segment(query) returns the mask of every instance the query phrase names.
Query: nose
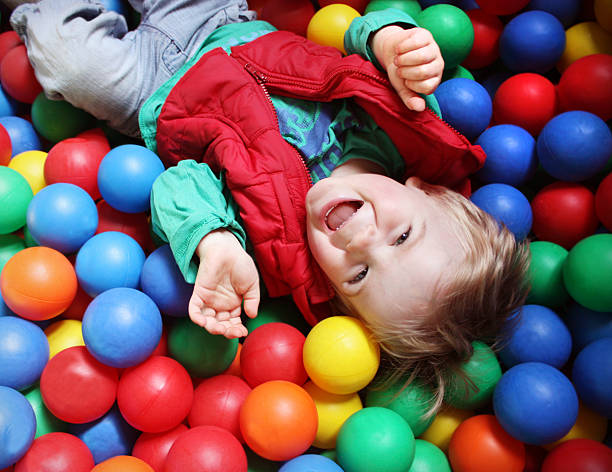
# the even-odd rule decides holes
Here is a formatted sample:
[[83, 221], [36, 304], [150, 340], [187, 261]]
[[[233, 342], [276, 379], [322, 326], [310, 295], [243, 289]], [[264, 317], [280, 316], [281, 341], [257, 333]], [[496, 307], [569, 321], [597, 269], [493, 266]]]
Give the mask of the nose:
[[365, 250], [369, 248], [372, 243], [375, 239], [376, 230], [373, 224], [368, 224], [358, 230], [354, 233], [352, 235], [346, 246], [347, 251], [357, 252]]

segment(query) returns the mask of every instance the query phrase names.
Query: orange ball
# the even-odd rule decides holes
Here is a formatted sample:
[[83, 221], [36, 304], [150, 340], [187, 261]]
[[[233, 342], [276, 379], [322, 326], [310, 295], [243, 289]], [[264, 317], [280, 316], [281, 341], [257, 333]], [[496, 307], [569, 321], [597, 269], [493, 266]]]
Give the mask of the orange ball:
[[5, 303], [16, 313], [24, 318], [36, 321], [50, 319], [60, 314], [70, 306], [76, 294], [77, 288], [77, 279], [75, 271], [69, 260], [59, 251], [47, 247], [41, 246], [23, 249], [10, 258], [3, 268], [0, 280], [0, 289]]
[[286, 461], [304, 453], [314, 441], [318, 425], [318, 418], [315, 403], [307, 392], [301, 387], [291, 382], [280, 380], [275, 380], [260, 384], [250, 392], [243, 404], [240, 414], [240, 429], [247, 444], [256, 454], [273, 461]]
[[156, 472], [153, 468], [141, 459], [131, 456], [119, 455], [121, 456], [115, 456], [100, 463], [93, 468], [90, 472]]

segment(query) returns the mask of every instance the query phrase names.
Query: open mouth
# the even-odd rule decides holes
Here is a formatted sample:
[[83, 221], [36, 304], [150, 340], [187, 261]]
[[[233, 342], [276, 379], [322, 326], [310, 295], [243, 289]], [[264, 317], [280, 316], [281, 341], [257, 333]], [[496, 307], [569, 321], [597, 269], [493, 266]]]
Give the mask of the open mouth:
[[336, 231], [342, 227], [362, 206], [364, 202], [360, 200], [353, 200], [349, 201], [345, 201], [339, 202], [328, 210], [325, 215], [325, 223], [331, 231]]

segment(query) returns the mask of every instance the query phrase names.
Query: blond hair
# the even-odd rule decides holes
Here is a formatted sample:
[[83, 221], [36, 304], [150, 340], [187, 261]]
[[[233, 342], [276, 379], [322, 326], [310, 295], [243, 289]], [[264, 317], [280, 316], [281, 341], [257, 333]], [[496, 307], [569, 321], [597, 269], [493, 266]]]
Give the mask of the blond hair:
[[478, 340], [486, 342], [494, 347], [499, 343], [502, 326], [509, 321], [524, 302], [528, 291], [527, 275], [529, 256], [526, 242], [518, 242], [507, 228], [463, 196], [445, 187], [418, 182], [417, 186], [446, 209], [456, 229], [458, 238], [464, 249], [465, 257], [453, 270], [452, 276], [442, 277], [430, 301], [409, 308], [401, 323], [366, 322], [374, 338], [380, 345], [384, 354], [382, 367], [383, 381], [377, 384], [383, 388], [401, 379], [406, 386], [416, 379], [430, 387], [434, 393], [425, 416], [431, 416], [439, 409], [450, 382], [458, 376], [466, 382], [466, 388], [474, 387], [459, 368], [473, 353], [472, 342]]

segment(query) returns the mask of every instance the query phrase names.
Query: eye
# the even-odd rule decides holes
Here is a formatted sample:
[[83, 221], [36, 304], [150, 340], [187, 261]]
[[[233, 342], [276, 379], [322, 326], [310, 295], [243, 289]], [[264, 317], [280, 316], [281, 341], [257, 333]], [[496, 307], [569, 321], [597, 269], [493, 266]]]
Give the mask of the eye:
[[369, 268], [368, 266], [365, 266], [353, 279], [349, 280], [348, 284], [355, 284], [364, 279], [368, 272]]
[[410, 227], [406, 232], [402, 233], [394, 243], [394, 246], [398, 246], [404, 243], [409, 237], [412, 228]]

